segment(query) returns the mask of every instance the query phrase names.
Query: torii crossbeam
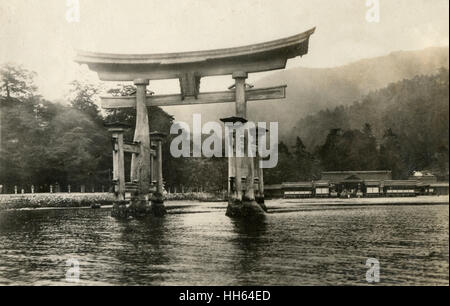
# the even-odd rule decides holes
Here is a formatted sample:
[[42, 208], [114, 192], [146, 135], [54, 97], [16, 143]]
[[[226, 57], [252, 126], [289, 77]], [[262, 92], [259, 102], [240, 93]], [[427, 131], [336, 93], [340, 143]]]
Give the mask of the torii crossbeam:
[[[206, 104], [234, 102], [236, 101], [236, 95], [234, 90], [230, 90], [228, 91], [199, 93], [197, 97], [185, 97], [184, 101], [181, 94], [159, 95], [147, 95], [145, 102], [146, 106], [172, 106], [183, 105]], [[282, 86], [257, 89], [247, 89], [246, 92], [247, 101], [256, 101], [274, 99], [284, 99], [286, 96], [286, 89], [287, 85], [282, 85]], [[109, 109], [132, 108], [136, 107], [136, 98], [133, 96], [101, 96], [102, 108]]]
[[[131, 171], [132, 180], [137, 181], [142, 199], [147, 199], [150, 185], [150, 142], [147, 106], [168, 106], [236, 102], [236, 117], [247, 119], [247, 101], [253, 101], [275, 99], [282, 99], [286, 97], [286, 85], [255, 89], [246, 89], [245, 81], [249, 73], [267, 71], [285, 68], [288, 59], [307, 54], [310, 36], [315, 32], [314, 28], [300, 34], [285, 38], [263, 43], [233, 48], [177, 53], [155, 54], [113, 54], [78, 51], [75, 61], [81, 64], [87, 64], [90, 69], [97, 72], [100, 79], [104, 81], [133, 81], [137, 88], [135, 96], [127, 97], [102, 97], [102, 107], [107, 109], [136, 108], [137, 117], [134, 141], [140, 145], [139, 154], [133, 155]], [[236, 82], [233, 90], [217, 92], [200, 92], [200, 81], [203, 76], [231, 75]], [[146, 90], [149, 80], [160, 80], [162, 79], [179, 79], [180, 87], [180, 94], [146, 96]], [[247, 184], [248, 188], [253, 188], [253, 184]], [[253, 194], [252, 190], [247, 194]]]

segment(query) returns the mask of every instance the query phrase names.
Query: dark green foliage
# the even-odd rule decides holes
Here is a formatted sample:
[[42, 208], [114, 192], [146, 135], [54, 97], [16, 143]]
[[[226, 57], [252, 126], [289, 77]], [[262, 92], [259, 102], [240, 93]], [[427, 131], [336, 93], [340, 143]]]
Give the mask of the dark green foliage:
[[341, 106], [331, 110], [322, 111], [299, 122], [302, 137], [307, 147], [315, 151], [321, 159], [323, 168], [327, 170], [371, 170], [377, 168], [383, 170], [392, 170], [394, 178], [406, 178], [411, 171], [429, 169], [442, 176], [448, 175], [449, 125], [449, 78], [447, 69], [441, 69], [437, 74], [430, 76], [417, 76], [412, 79], [391, 84], [387, 87], [369, 94], [351, 106]]
[[394, 179], [403, 178], [408, 176], [408, 170], [406, 166], [404, 161], [407, 157], [402, 157], [402, 152], [401, 143], [399, 137], [390, 128], [385, 131], [382, 139], [380, 149], [379, 155], [380, 165], [380, 169], [388, 169], [392, 170], [392, 174]]
[[[292, 147], [280, 142], [277, 168], [265, 169], [265, 183], [272, 184], [290, 181], [308, 181], [320, 178], [321, 170], [392, 170], [394, 178], [406, 178], [411, 171], [427, 169], [448, 177], [449, 121], [448, 70], [442, 69], [438, 74], [431, 76], [420, 76], [392, 84], [385, 88], [371, 93], [352, 105], [319, 112], [304, 119], [297, 125], [301, 133]], [[106, 191], [111, 179], [112, 161], [110, 135], [103, 126], [104, 122], [120, 121], [135, 126], [135, 109], [124, 109], [100, 113], [96, 103], [98, 88], [91, 84], [74, 81], [68, 105], [48, 102], [37, 95], [33, 80], [34, 73], [12, 65], [5, 65], [0, 70], [0, 138], [0, 185], [36, 186], [36, 191], [48, 191], [48, 186], [57, 182], [64, 188], [70, 183], [73, 191], [78, 185], [97, 186], [104, 185]], [[200, 187], [207, 191], [219, 191], [227, 188], [227, 158], [172, 158], [169, 149], [171, 140], [178, 135], [169, 135], [173, 117], [158, 107], [149, 107], [150, 131], [160, 131], [168, 135], [163, 144], [163, 176], [168, 188], [180, 190], [182, 185], [188, 190], [196, 190]], [[121, 86], [109, 92], [116, 95], [135, 95], [135, 86]], [[133, 140], [134, 131], [132, 127], [125, 135], [126, 140]], [[126, 157], [126, 173], [128, 173], [130, 157]]]
[[49, 191], [49, 185], [58, 183], [63, 189], [67, 188], [67, 184], [71, 184], [73, 191], [78, 185], [97, 186], [98, 191], [100, 185], [108, 186], [110, 180], [108, 168], [112, 168], [110, 163], [111, 155], [109, 135], [102, 126], [103, 121], [94, 102], [97, 90], [94, 86], [77, 82], [72, 82], [72, 97], [69, 106], [48, 102], [36, 94], [32, 79], [34, 74], [14, 66], [3, 66], [1, 78], [4, 79], [13, 75], [17, 80], [9, 80], [10, 84], [21, 84], [19, 89], [9, 89], [10, 95], [5, 90], [0, 98], [1, 132], [0, 161], [0, 184], [12, 186], [17, 185], [26, 188], [28, 192], [31, 185], [35, 186], [35, 191]]
[[98, 107], [95, 103], [99, 90], [96, 85], [81, 82], [77, 80], [70, 82], [71, 88], [70, 95], [71, 93], [70, 103], [73, 108], [90, 117], [94, 121], [101, 121], [102, 119], [100, 115]]
[[333, 171], [366, 170], [378, 170], [378, 154], [374, 137], [368, 130], [361, 131], [357, 130], [349, 130], [344, 132], [340, 130], [336, 129], [330, 132], [324, 145], [319, 148], [317, 153], [321, 160], [324, 168], [329, 171]]
[[314, 156], [314, 155], [307, 151], [300, 137], [296, 137], [296, 143], [290, 151], [288, 147], [285, 143], [281, 142], [278, 147], [278, 163], [276, 167], [271, 169], [264, 169], [264, 181], [268, 184], [275, 184], [283, 182], [306, 181], [320, 178], [320, 163]]

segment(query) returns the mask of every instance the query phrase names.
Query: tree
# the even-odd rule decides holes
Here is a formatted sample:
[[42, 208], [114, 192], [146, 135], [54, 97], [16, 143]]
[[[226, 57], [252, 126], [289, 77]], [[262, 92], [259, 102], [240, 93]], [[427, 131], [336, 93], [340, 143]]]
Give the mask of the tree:
[[278, 143], [278, 161], [277, 166], [273, 168], [265, 169], [264, 174], [264, 179], [265, 183], [270, 184], [279, 184], [283, 182], [296, 181], [296, 174], [298, 171], [295, 167], [295, 165], [293, 157], [289, 150], [288, 146], [283, 142]]
[[99, 109], [95, 102], [98, 99], [99, 89], [96, 85], [89, 83], [75, 80], [70, 83], [71, 88], [69, 100], [72, 107], [87, 115], [95, 121], [101, 123], [102, 119], [99, 113]]
[[[93, 101], [93, 93], [98, 92], [94, 86], [81, 88], [76, 94], [73, 103], [74, 107], [69, 107], [49, 102], [32, 93], [29, 88], [29, 94], [25, 94], [25, 89], [17, 91], [15, 87], [8, 86], [9, 97], [0, 97], [2, 134], [0, 149], [0, 180], [2, 184], [9, 185], [37, 185], [48, 185], [57, 182], [61, 184], [69, 183], [83, 183], [90, 182], [94, 183], [105, 182], [106, 175], [97, 175], [98, 172], [110, 166], [111, 147], [109, 135], [103, 127], [100, 115], [94, 111], [96, 107], [81, 107]], [[10, 82], [9, 84], [21, 84], [21, 82]]]
[[18, 98], [16, 99], [25, 98], [29, 98], [35, 95], [37, 88], [34, 83], [34, 79], [36, 75], [36, 73], [23, 68], [22, 66], [9, 63], [4, 65], [0, 67], [0, 95], [7, 98]]
[[296, 143], [294, 147], [293, 156], [293, 162], [295, 170], [295, 180], [300, 181], [309, 181], [317, 177], [319, 170], [317, 166], [317, 163], [313, 155], [307, 151], [305, 146], [301, 138], [297, 136]]
[[43, 147], [39, 142], [41, 134], [40, 130], [32, 110], [26, 104], [20, 103], [11, 103], [3, 102], [0, 107], [1, 119], [1, 127], [2, 131], [1, 135], [0, 154], [0, 180], [4, 182], [17, 184], [23, 182], [27, 182], [32, 180], [32, 170], [40, 163], [34, 164], [33, 162], [34, 156], [39, 156], [42, 151]]
[[379, 162], [377, 143], [376, 137], [373, 135], [372, 127], [369, 123], [365, 123], [363, 127], [361, 149], [360, 147], [361, 162], [360, 169], [369, 170], [377, 170]]
[[321, 161], [323, 168], [329, 171], [342, 169], [344, 166], [342, 162], [342, 158], [344, 153], [339, 146], [340, 142], [339, 142], [343, 134], [341, 129], [335, 128], [337, 129], [331, 129], [327, 135], [325, 143], [319, 147], [316, 153], [319, 157]]
[[42, 139], [43, 131], [39, 121], [41, 118], [38, 109], [39, 105], [45, 103], [36, 93], [36, 87], [34, 84], [35, 73], [25, 69], [18, 65], [11, 64], [7, 64], [0, 67], [0, 122], [1, 126], [0, 153], [0, 181], [4, 184], [17, 184], [33, 181], [36, 172], [36, 168], [41, 164], [35, 158], [42, 156], [46, 138]]
[[388, 128], [384, 133], [380, 147], [380, 169], [387, 170], [391, 170], [393, 178], [396, 179], [407, 178], [408, 174], [408, 171], [404, 161], [401, 155], [401, 146], [400, 141], [397, 135], [393, 132], [391, 128]]
[[369, 124], [364, 124], [363, 131], [355, 130], [351, 130], [343, 131], [339, 129], [334, 129], [330, 131], [324, 144], [319, 148], [318, 153], [324, 168], [328, 171], [339, 171], [362, 170], [376, 170], [378, 166], [378, 152], [375, 138], [372, 134], [371, 127]]
[[94, 174], [99, 170], [101, 170], [100, 165], [103, 153], [110, 155], [110, 145], [107, 144], [108, 136], [102, 129], [98, 129], [97, 125], [93, 120], [77, 110], [68, 108], [65, 112], [61, 112], [56, 115], [52, 122], [52, 131], [54, 135], [52, 138], [48, 148], [48, 156], [53, 166], [51, 168], [55, 178], [53, 179], [61, 182], [75, 184], [95, 183], [99, 180]]

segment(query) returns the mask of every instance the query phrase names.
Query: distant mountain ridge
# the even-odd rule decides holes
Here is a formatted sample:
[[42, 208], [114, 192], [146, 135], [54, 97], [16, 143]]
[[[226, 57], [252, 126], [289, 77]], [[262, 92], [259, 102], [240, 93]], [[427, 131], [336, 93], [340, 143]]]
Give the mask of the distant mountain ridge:
[[[248, 107], [249, 119], [256, 121], [278, 121], [280, 138], [291, 141], [299, 134], [296, 126], [300, 119], [319, 111], [341, 105], [349, 105], [371, 91], [382, 88], [393, 82], [412, 78], [417, 75], [426, 75], [435, 74], [442, 67], [449, 68], [449, 47], [433, 47], [416, 51], [397, 51], [385, 56], [359, 60], [355, 62], [342, 66], [330, 68], [308, 68], [298, 67], [274, 72], [255, 83], [255, 87], [271, 86], [284, 84], [288, 85], [286, 99], [279, 101], [275, 100], [254, 102], [249, 102]], [[186, 120], [190, 123], [193, 112], [202, 113], [202, 121], [217, 121], [221, 118], [234, 113], [234, 107], [232, 103], [223, 104], [183, 107], [179, 109], [167, 109], [167, 111], [175, 116], [176, 120]]]
[[261, 102], [257, 105], [249, 103], [249, 114], [253, 120], [279, 121], [281, 135], [290, 139], [297, 135], [296, 126], [299, 119], [316, 112], [341, 105], [349, 105], [371, 91], [376, 90], [403, 79], [410, 79], [417, 75], [428, 75], [437, 73], [440, 67], [449, 67], [448, 47], [446, 48], [429, 48], [418, 51], [402, 51], [394, 52], [386, 56], [360, 60], [347, 65], [333, 68], [295, 68], [276, 72], [259, 81], [256, 85], [260, 87], [276, 84], [288, 84], [286, 100]]

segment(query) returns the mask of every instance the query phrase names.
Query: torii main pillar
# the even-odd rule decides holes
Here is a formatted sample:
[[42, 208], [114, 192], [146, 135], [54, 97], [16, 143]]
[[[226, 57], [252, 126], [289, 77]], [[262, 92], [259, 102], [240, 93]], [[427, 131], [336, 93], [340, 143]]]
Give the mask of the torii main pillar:
[[148, 200], [148, 196], [150, 183], [150, 171], [151, 167], [150, 162], [150, 138], [148, 114], [146, 103], [146, 90], [150, 80], [144, 79], [137, 79], [133, 81], [136, 86], [136, 124], [134, 136], [134, 142], [140, 143], [140, 154], [132, 156], [131, 167], [131, 181], [138, 183], [139, 192], [141, 197]]
[[[146, 103], [146, 97], [147, 87], [149, 84], [149, 80], [139, 78], [132, 81], [136, 87], [136, 123], [134, 137], [134, 142], [139, 143], [140, 153], [132, 155], [130, 179], [132, 183], [137, 183], [138, 189], [137, 195], [132, 198], [130, 210], [138, 214], [146, 214], [149, 207], [149, 192], [151, 181], [151, 145], [149, 126], [148, 111]], [[160, 209], [158, 215], [162, 215], [166, 212], [164, 209]]]

